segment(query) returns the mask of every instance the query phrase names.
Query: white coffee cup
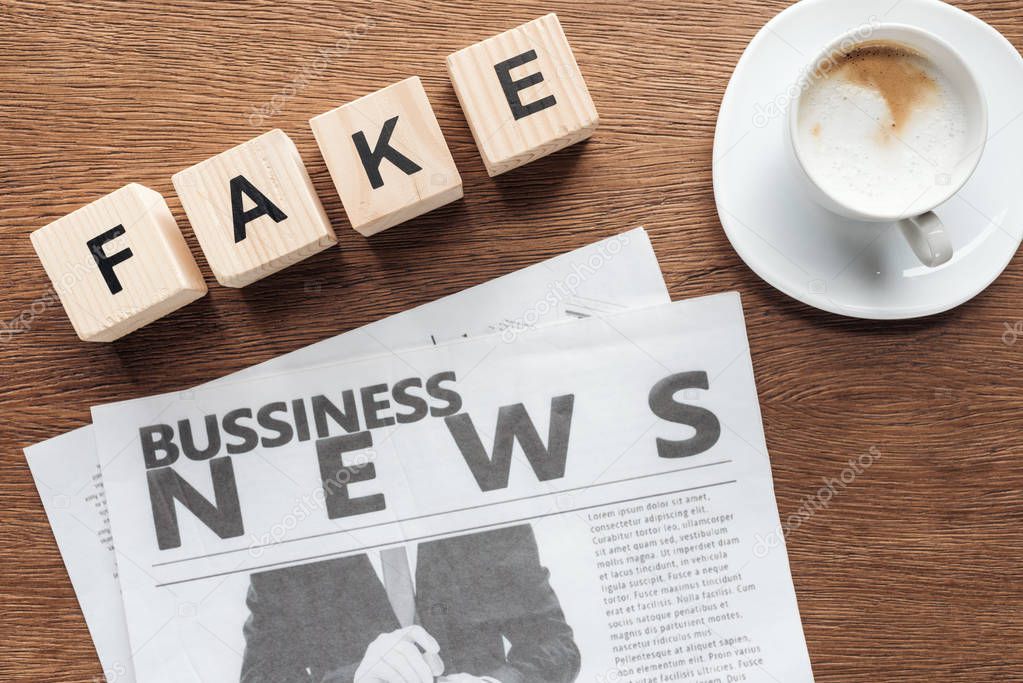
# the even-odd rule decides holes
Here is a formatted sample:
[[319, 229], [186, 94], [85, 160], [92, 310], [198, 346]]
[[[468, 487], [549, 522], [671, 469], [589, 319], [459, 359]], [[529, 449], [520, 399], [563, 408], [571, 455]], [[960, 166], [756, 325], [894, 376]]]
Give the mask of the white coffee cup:
[[902, 24], [880, 24], [868, 29], [861, 28], [842, 35], [826, 46], [808, 68], [805, 79], [827, 77], [827, 65], [835, 63], [840, 56], [861, 45], [879, 43], [901, 45], [929, 60], [951, 85], [961, 98], [966, 122], [964, 149], [969, 151], [946, 173], [935, 176], [934, 184], [917, 197], [906, 196], [905, 208], [896, 213], [878, 211], [865, 202], [851, 201], [848, 195], [841, 197], [824, 187], [807, 162], [807, 153], [799, 131], [801, 105], [810, 87], [803, 87], [790, 106], [788, 125], [785, 129], [807, 189], [817, 203], [837, 214], [860, 221], [874, 223], [897, 223], [919, 260], [928, 267], [937, 267], [949, 261], [953, 254], [953, 247], [944, 226], [934, 210], [958, 193], [973, 174], [982, 156], [988, 133], [988, 117], [987, 104], [978, 80], [958, 52], [946, 42], [925, 30]]

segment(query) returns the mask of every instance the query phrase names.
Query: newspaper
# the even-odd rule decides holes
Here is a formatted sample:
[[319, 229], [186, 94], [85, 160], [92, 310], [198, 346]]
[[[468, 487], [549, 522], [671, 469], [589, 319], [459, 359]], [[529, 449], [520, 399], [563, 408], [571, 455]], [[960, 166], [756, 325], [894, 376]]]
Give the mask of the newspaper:
[[[383, 348], [412, 347], [471, 334], [500, 331], [509, 339], [526, 327], [568, 317], [577, 318], [606, 312], [665, 303], [669, 298], [646, 232], [636, 229], [535, 265], [349, 333], [343, 334], [239, 373], [235, 377], [280, 371], [379, 352]], [[117, 579], [105, 499], [92, 427], [81, 428], [26, 449], [26, 456], [107, 679], [111, 683], [132, 683], [135, 679], [122, 599]]]
[[809, 682], [812, 677], [783, 541], [763, 552], [758, 539], [775, 536], [780, 526], [739, 296], [727, 294], [517, 332], [480, 337], [215, 385], [95, 408], [93, 416], [136, 675], [146, 682], [440, 681], [762, 681]]

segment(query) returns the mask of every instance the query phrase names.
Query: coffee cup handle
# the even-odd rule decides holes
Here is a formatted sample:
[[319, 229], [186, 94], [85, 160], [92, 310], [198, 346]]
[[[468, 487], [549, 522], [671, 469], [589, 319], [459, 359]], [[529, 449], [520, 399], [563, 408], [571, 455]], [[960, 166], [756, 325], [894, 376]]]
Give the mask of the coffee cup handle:
[[929, 212], [919, 216], [899, 221], [899, 227], [916, 255], [925, 266], [933, 268], [946, 264], [953, 256], [953, 247], [942, 222], [934, 212]]

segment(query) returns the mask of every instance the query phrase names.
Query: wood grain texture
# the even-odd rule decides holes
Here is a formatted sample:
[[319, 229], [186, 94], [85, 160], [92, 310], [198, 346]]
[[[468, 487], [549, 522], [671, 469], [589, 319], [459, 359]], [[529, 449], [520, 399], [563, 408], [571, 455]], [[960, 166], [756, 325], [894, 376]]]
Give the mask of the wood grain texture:
[[[995, 284], [967, 306], [933, 319], [892, 324], [848, 320], [810, 310], [763, 284], [733, 253], [717, 220], [711, 185], [711, 151], [716, 112], [732, 69], [747, 42], [788, 0], [577, 2], [341, 3], [317, 0], [234, 3], [218, 1], [53, 3], [0, 1], [5, 36], [0, 49], [0, 251], [3, 255], [0, 319], [15, 326], [0, 344], [3, 373], [0, 478], [0, 681], [90, 681], [101, 672], [20, 448], [88, 421], [89, 405], [189, 387], [640, 224], [647, 226], [674, 299], [736, 289], [742, 292], [782, 517], [795, 513], [852, 459], [876, 447], [883, 457], [788, 537], [791, 564], [817, 680], [826, 683], [1023, 681], [1023, 416], [1023, 344], [1003, 335], [1023, 320], [1023, 263], [1018, 256]], [[341, 241], [339, 245], [240, 291], [213, 285], [207, 297], [112, 345], [84, 345], [74, 335], [29, 244], [28, 232], [127, 182], [138, 181], [164, 193], [210, 283], [212, 279], [171, 187], [170, 174], [276, 126], [295, 139]], [[446, 75], [446, 54], [551, 11], [558, 12], [602, 118], [592, 139], [493, 180], [488, 178]], [[309, 117], [413, 74], [420, 74], [463, 179], [466, 198], [366, 241], [350, 230], [306, 122]], [[1023, 1], [959, 0], [955, 3], [998, 27], [1017, 47], [1023, 45]]]

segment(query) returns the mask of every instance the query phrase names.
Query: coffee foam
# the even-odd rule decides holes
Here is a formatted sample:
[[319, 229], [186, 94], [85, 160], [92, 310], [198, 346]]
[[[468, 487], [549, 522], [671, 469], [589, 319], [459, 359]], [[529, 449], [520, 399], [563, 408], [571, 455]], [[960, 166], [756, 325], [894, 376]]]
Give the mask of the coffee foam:
[[943, 181], [949, 179], [967, 152], [967, 118], [963, 98], [929, 59], [902, 45], [885, 42], [865, 43], [833, 57], [821, 67], [800, 102], [797, 131], [807, 170], [824, 190], [842, 202], [885, 215], [903, 214], [929, 193], [940, 192]]

